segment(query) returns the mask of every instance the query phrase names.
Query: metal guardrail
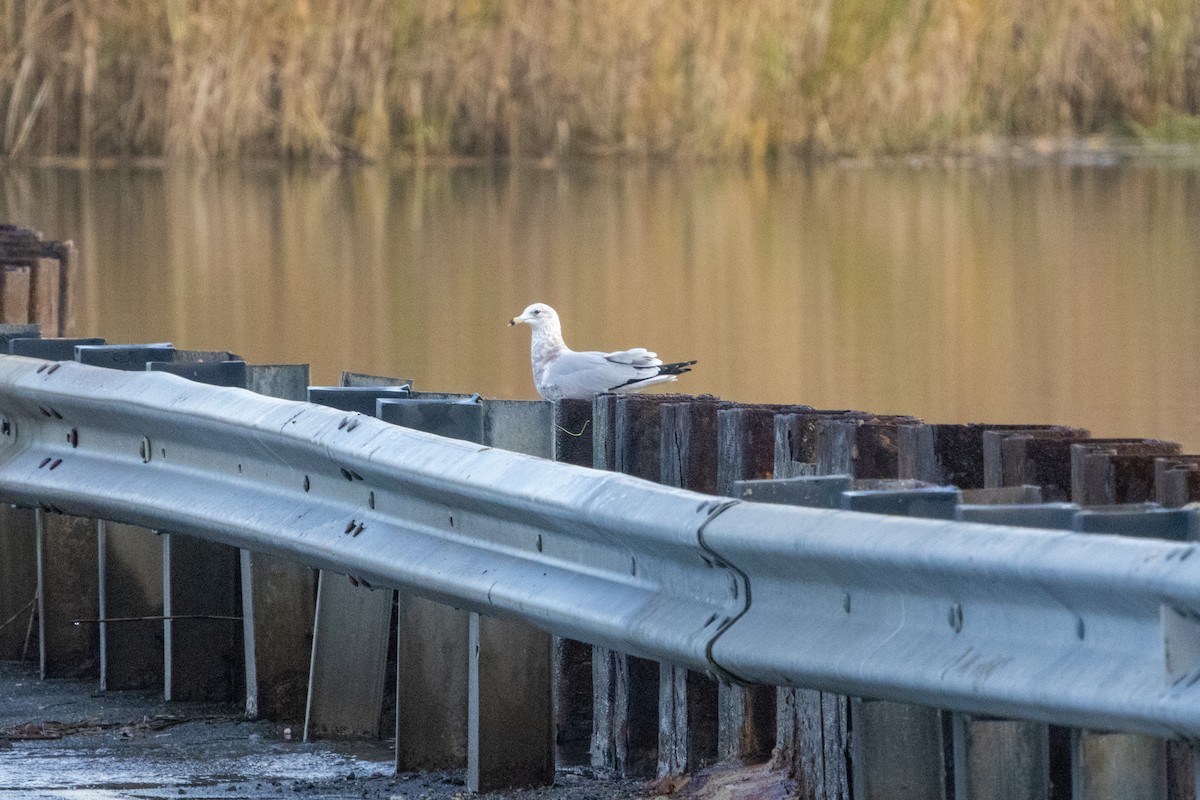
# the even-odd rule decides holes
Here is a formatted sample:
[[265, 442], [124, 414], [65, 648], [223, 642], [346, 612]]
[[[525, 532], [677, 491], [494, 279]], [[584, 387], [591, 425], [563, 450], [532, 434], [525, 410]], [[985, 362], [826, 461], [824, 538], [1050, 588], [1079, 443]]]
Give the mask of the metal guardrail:
[[196, 536], [355, 576], [371, 585], [407, 588], [449, 604], [527, 620], [554, 632], [627, 652], [708, 671], [707, 645], [716, 632], [744, 610], [747, 598], [739, 576], [701, 548], [697, 533], [732, 501], [655, 486], [643, 481], [424, 434], [354, 413], [196, 383], [169, 374], [128, 372], [9, 356], [0, 359], [0, 494], [20, 503]]
[[731, 678], [909, 701], [971, 712], [1023, 717], [1082, 726], [1196, 737], [1200, 729], [1200, 562], [1194, 544], [742, 503], [422, 434], [355, 414], [194, 383], [166, 374], [126, 372], [0, 356], [0, 493], [14, 501], [198, 536], [356, 576], [372, 584], [409, 589], [451, 604], [526, 620], [561, 635]]

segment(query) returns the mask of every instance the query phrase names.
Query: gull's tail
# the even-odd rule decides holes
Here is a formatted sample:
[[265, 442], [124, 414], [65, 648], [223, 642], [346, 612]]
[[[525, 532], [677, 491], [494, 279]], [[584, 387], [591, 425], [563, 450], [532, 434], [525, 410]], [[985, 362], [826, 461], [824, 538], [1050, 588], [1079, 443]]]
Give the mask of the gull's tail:
[[685, 361], [639, 368], [648, 370], [653, 369], [658, 370], [652, 374], [641, 377], [634, 377], [623, 383], [606, 390], [611, 392], [636, 391], [655, 384], [677, 380], [677, 376], [691, 371], [691, 366], [697, 364], [696, 360]]

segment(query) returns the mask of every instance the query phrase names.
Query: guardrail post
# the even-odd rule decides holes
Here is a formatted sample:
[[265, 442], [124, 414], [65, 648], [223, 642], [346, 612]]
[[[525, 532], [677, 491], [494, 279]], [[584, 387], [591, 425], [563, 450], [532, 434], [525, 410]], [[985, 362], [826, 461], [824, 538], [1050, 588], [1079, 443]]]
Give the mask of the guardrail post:
[[[98, 595], [103, 592], [97, 606], [101, 690], [161, 688], [168, 697], [164, 670], [166, 662], [164, 639], [168, 623], [165, 619], [163, 540], [156, 532], [132, 525], [95, 521]], [[129, 371], [143, 371], [151, 360], [170, 361], [177, 351], [171, 344], [134, 345], [107, 345], [103, 339], [89, 340], [17, 339], [7, 344], [10, 351], [38, 357], [55, 358], [66, 356], [65, 348], [70, 347], [73, 358], [81, 363]]]
[[37, 585], [36, 529], [35, 512], [29, 508], [20, 508], [6, 503], [0, 505], [0, 660], [18, 660], [26, 656], [27, 634], [36, 615]]
[[[460, 736], [465, 736], [468, 790], [474, 792], [553, 783], [554, 737], [551, 670], [552, 650], [549, 634], [524, 624], [459, 610], [405, 596], [398, 633], [397, 749], [421, 747], [431, 759], [429, 744], [415, 745], [416, 739], [448, 739], [455, 750]], [[552, 407], [547, 403], [523, 401], [480, 401], [479, 397], [417, 393], [413, 398], [379, 402], [380, 415], [385, 421], [507, 450], [546, 457], [553, 456]], [[413, 626], [414, 610], [443, 619], [442, 624]], [[459, 660], [465, 670], [465, 686], [455, 679], [447, 692], [445, 674], [456, 674]], [[466, 621], [467, 637], [463, 637], [460, 623]], [[431, 704], [428, 694], [443, 695]]]
[[[724, 496], [732, 496], [735, 481], [773, 477], [775, 464], [775, 441], [774, 418], [777, 413], [812, 412], [809, 406], [745, 406], [721, 409], [717, 413], [717, 493]], [[721, 683], [719, 687], [718, 758], [723, 759], [761, 760], [769, 757], [775, 745], [776, 721], [776, 700], [775, 687], [767, 686], [744, 687]]]
[[[396, 771], [469, 767], [470, 617], [469, 612], [405, 592], [399, 592], [396, 620]], [[396, 414], [406, 409], [389, 401], [405, 401], [405, 397], [398, 395], [394, 398], [381, 398], [377, 407], [381, 418], [392, 423], [479, 442], [482, 425], [477, 404], [471, 404], [471, 417], [458, 420], [458, 424], [426, 414]], [[431, 430], [430, 423], [441, 423], [438, 430]]]
[[[316, 573], [313, 569], [276, 557], [244, 550], [240, 552], [243, 630], [246, 683], [246, 713], [249, 718], [301, 719], [305, 712], [312, 627], [315, 610]], [[305, 400], [309, 383], [309, 366], [305, 364], [288, 365], [247, 365], [245, 388], [260, 394], [288, 400]]]
[[[693, 771], [717, 759], [719, 693], [717, 682], [709, 676], [662, 662], [659, 667], [659, 712], [658, 777]], [[666, 400], [659, 405], [660, 479], [663, 484], [711, 494], [716, 493], [717, 473], [716, 443], [717, 439], [717, 411], [722, 405], [716, 397], [702, 396]]]
[[[305, 740], [322, 737], [379, 737], [387, 684], [389, 656], [394, 614], [404, 614], [405, 602], [397, 603], [397, 592], [387, 589], [372, 589], [344, 576], [322, 570], [319, 575], [315, 612], [304, 729]], [[382, 398], [400, 398], [409, 396], [409, 385], [363, 386], [350, 375], [343, 375], [343, 381], [357, 384], [345, 387], [308, 387], [308, 401], [346, 411], [375, 416], [377, 401]], [[346, 675], [355, 675], [355, 680], [346, 680]]]
[[[550, 635], [527, 624], [470, 613], [468, 749], [467, 790], [477, 792], [519, 787], [551, 785], [554, 781], [555, 762], [552, 665], [553, 649]], [[554, 453], [553, 406], [539, 401], [483, 401], [482, 444], [550, 459]]]
[[[592, 647], [584, 643], [560, 637], [554, 637], [554, 679], [556, 761], [559, 765], [574, 766], [591, 764], [590, 749], [593, 721]], [[559, 400], [554, 405], [554, 457], [556, 461], [591, 467], [593, 454], [592, 403], [587, 400]]]
[[58, 361], [75, 360], [75, 349], [76, 345], [95, 346], [106, 344], [105, 339], [96, 337], [78, 338], [30, 338], [21, 337], [10, 339], [7, 343], [7, 347], [10, 354]]
[[[1073, 731], [1073, 764], [1074, 800], [1123, 800], [1136, 797], [1145, 800], [1165, 799], [1167, 795], [1167, 743], [1156, 737], [1138, 734], [1123, 734], [1084, 730]], [[1180, 446], [1172, 441], [1107, 439], [1078, 441], [1071, 446], [1073, 500], [1081, 506], [1144, 502], [1155, 497], [1154, 481], [1157, 457], [1171, 457], [1180, 454]], [[1175, 757], [1187, 760], [1187, 743], [1173, 741], [1171, 749], [1179, 751]]]
[[[161, 539], [163, 579], [164, 697], [168, 700], [221, 701], [234, 699], [245, 684], [243, 625], [241, 614], [240, 558], [239, 549], [197, 538], [163, 532]], [[157, 361], [151, 352], [143, 368], [149, 371], [166, 372], [211, 385], [245, 387], [247, 364], [227, 352], [172, 350], [164, 361]], [[167, 452], [147, 439], [145, 459], [167, 458]]]
[[[37, 531], [38, 607], [41, 678], [99, 676], [99, 628], [91, 621], [98, 618], [99, 604], [98, 567], [94, 520], [54, 513], [39, 509], [35, 513]], [[75, 624], [75, 620], [84, 620], [83, 624]]]

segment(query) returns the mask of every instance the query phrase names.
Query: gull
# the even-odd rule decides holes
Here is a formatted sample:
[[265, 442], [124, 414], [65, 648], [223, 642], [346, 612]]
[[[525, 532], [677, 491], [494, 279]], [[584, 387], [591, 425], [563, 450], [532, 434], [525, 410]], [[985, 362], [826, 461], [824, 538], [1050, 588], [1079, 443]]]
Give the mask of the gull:
[[535, 386], [540, 396], [546, 400], [573, 399], [590, 399], [598, 393], [637, 391], [655, 384], [676, 380], [677, 376], [690, 371], [696, 360], [665, 364], [652, 352], [642, 347], [612, 352], [589, 351], [577, 352], [567, 347], [563, 340], [559, 316], [554, 309], [543, 303], [534, 303], [508, 322], [510, 327], [523, 322], [532, 329], [531, 360]]

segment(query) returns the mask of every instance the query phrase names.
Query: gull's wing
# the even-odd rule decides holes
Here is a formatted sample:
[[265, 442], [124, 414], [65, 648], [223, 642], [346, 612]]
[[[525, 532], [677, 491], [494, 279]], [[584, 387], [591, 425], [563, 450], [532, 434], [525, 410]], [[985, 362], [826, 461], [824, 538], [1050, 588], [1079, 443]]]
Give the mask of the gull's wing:
[[632, 349], [607, 353], [600, 353], [596, 352], [590, 354], [601, 356], [606, 360], [616, 364], [623, 364], [638, 367], [646, 367], [662, 365], [662, 361], [658, 359], [657, 354], [644, 348], [632, 348]]
[[606, 353], [595, 351], [576, 352], [572, 351], [565, 352], [548, 365], [542, 381], [548, 389], [556, 390], [557, 396], [567, 398], [589, 398], [598, 393], [639, 385], [658, 376], [661, 362], [654, 353], [642, 348]]

